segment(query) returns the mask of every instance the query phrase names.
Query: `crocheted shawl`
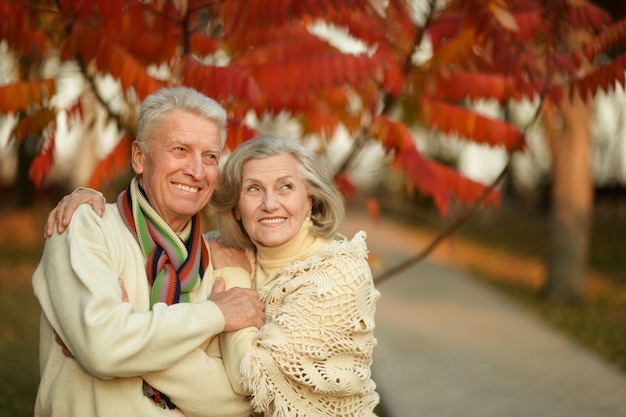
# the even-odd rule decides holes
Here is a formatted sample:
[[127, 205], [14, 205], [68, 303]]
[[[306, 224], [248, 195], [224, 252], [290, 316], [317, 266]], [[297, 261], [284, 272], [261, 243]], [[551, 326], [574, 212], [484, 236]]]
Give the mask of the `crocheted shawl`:
[[358, 232], [352, 241], [346, 239], [329, 243], [311, 257], [285, 266], [274, 280], [258, 290], [266, 308], [266, 323], [258, 333], [252, 350], [245, 355], [241, 367], [245, 388], [254, 394], [251, 401], [254, 411], [262, 413], [265, 417], [310, 416], [374, 416], [373, 410], [379, 400], [375, 384], [371, 377], [371, 366], [376, 340], [373, 335], [375, 304], [380, 295], [374, 287], [370, 269], [366, 259], [365, 232]]

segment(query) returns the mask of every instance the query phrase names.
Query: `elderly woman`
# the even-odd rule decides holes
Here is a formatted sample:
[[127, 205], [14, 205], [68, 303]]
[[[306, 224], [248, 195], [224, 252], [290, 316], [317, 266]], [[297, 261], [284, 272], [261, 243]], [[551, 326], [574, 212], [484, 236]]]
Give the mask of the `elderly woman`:
[[[361, 231], [350, 240], [337, 234], [345, 215], [342, 198], [317, 154], [298, 140], [262, 136], [243, 143], [229, 156], [221, 171], [219, 186], [213, 195], [211, 204], [217, 215], [219, 234], [212, 232], [205, 238], [219, 240], [245, 250], [252, 265], [252, 279], [226, 280], [228, 286], [252, 287], [258, 291], [265, 305], [266, 323], [260, 330], [252, 327], [219, 335], [223, 359], [235, 391], [250, 395], [253, 409], [265, 416], [372, 416], [379, 399], [370, 373], [376, 339], [373, 334], [375, 305], [380, 293], [375, 289], [366, 256], [365, 233]], [[68, 212], [56, 217], [68, 219]], [[221, 268], [216, 258], [216, 269]]]
[[[317, 154], [297, 140], [263, 136], [244, 143], [229, 156], [220, 174], [220, 184], [212, 199], [212, 205], [217, 215], [220, 239], [247, 251], [253, 266], [252, 288], [257, 289], [266, 307], [266, 323], [259, 332], [255, 327], [222, 335], [222, 354], [232, 381], [241, 380], [243, 388], [235, 386], [236, 391], [252, 393], [252, 407], [266, 416], [359, 416], [372, 415], [378, 400], [370, 370], [376, 340], [373, 335], [375, 307], [379, 294], [374, 285], [366, 257], [365, 232], [359, 232], [351, 241], [337, 235], [345, 214], [342, 198]], [[230, 285], [246, 285], [240, 282]]]

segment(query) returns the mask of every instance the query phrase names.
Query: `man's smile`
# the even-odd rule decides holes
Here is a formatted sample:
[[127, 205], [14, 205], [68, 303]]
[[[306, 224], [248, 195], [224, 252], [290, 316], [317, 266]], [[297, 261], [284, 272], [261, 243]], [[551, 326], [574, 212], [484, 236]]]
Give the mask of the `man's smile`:
[[182, 184], [178, 184], [177, 183], [173, 184], [175, 187], [180, 189], [184, 191], [196, 193], [200, 190], [199, 189], [198, 187], [193, 187]]

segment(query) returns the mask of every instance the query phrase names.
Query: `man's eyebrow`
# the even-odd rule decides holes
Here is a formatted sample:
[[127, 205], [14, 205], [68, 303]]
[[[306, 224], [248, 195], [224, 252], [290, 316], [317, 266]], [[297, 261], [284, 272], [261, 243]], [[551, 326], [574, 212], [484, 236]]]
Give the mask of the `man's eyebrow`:
[[[174, 144], [186, 146], [190, 146], [191, 144], [192, 143], [186, 140], [176, 138], [172, 138], [172, 139], [169, 143], [169, 144], [174, 145]], [[221, 153], [221, 149], [218, 147], [212, 147], [202, 151], [204, 152], [208, 152]]]
[[171, 138], [167, 143], [167, 145], [179, 145], [188, 146], [189, 144], [189, 142], [181, 139], [175, 138]]

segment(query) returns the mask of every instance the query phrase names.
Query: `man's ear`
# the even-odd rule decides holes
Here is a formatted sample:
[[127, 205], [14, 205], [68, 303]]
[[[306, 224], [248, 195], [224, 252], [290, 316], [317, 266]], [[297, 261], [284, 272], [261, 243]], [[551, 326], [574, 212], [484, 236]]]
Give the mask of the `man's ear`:
[[133, 169], [136, 174], [142, 174], [144, 170], [144, 161], [145, 155], [141, 145], [137, 141], [133, 141], [131, 147], [131, 160]]

